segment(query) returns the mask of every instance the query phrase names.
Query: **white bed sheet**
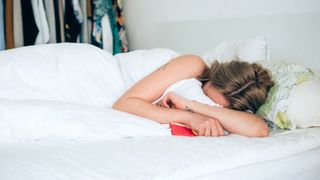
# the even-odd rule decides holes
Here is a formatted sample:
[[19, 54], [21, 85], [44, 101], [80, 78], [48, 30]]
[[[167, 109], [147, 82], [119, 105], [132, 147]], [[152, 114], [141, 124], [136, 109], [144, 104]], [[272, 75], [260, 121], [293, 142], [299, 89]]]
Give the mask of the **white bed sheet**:
[[[61, 180], [70, 179], [84, 180], [91, 179], [171, 179], [212, 179], [212, 177], [227, 177], [231, 179], [245, 173], [249, 178], [255, 175], [262, 175], [260, 179], [266, 179], [276, 177], [280, 175], [293, 175], [285, 179], [297, 178], [297, 172], [306, 172], [304, 177], [313, 177], [318, 174], [312, 174], [308, 176], [308, 172], [313, 173], [318, 173], [314, 168], [319, 168], [320, 128], [313, 128], [277, 133], [268, 138], [251, 138], [235, 135], [217, 138], [195, 137], [197, 138], [165, 136], [161, 137], [141, 137], [91, 142], [67, 143], [48, 142], [44, 143], [0, 143], [0, 179], [4, 180], [37, 179], [57, 179]], [[293, 156], [297, 157], [290, 160], [285, 159]], [[316, 151], [309, 151], [316, 148]], [[292, 162], [305, 164], [296, 164]]]
[[232, 180], [247, 180], [251, 179], [258, 180], [282, 180], [286, 179], [295, 180], [318, 180], [320, 177], [320, 147], [314, 149], [291, 156], [284, 158], [258, 163], [256, 163], [228, 170], [199, 177], [195, 178], [198, 180], [211, 180], [215, 179]]

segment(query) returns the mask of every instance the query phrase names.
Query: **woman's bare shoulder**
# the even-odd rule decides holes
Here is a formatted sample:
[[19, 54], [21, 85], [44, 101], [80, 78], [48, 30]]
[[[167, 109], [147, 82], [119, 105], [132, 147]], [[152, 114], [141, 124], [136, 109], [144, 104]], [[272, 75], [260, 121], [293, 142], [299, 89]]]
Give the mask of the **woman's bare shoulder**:
[[154, 101], [161, 96], [167, 87], [178, 81], [185, 79], [197, 77], [201, 75], [206, 68], [206, 64], [204, 62], [199, 56], [191, 55], [185, 55], [174, 58], [167, 63], [163, 65], [141, 80], [137, 83], [124, 94], [121, 98], [140, 98], [150, 102]]
[[175, 65], [180, 67], [182, 68], [186, 68], [185, 70], [191, 74], [195, 74], [196, 76], [201, 75], [206, 68], [207, 67], [203, 59], [200, 57], [196, 55], [183, 55], [173, 59], [176, 60], [176, 64]]

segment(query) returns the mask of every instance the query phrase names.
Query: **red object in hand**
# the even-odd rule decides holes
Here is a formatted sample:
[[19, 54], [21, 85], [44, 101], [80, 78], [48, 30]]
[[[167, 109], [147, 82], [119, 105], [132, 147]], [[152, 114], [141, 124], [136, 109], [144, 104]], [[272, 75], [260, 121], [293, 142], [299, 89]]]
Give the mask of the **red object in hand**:
[[189, 128], [182, 124], [176, 123], [170, 123], [170, 127], [171, 129], [172, 135], [185, 136], [198, 136], [192, 131], [193, 130]]

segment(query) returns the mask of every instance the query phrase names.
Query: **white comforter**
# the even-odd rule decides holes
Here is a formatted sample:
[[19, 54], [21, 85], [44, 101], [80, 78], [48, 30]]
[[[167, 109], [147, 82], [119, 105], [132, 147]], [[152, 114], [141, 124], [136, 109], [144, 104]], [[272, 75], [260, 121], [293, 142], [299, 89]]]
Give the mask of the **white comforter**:
[[[119, 60], [108, 53], [91, 45], [77, 44], [69, 44], [57, 44], [43, 45], [20, 48], [12, 50], [0, 52], [0, 142], [68, 141], [90, 141], [100, 139], [110, 139], [127, 137], [161, 135], [170, 135], [168, 129], [153, 121], [114, 110], [110, 108], [113, 104], [124, 92], [128, 88], [124, 82], [128, 77], [121, 70]], [[132, 64], [131, 67], [138, 65], [142, 58], [135, 57], [131, 60], [138, 62]], [[133, 73], [141, 75], [134, 78], [142, 78], [143, 72], [138, 68]], [[160, 60], [169, 57], [161, 56]], [[165, 53], [153, 53], [156, 55]]]
[[267, 138], [248, 138], [236, 135], [214, 138], [197, 137], [193, 138], [183, 137], [172, 137], [166, 127], [152, 121], [110, 109], [115, 100], [128, 88], [119, 64], [116, 58], [107, 53], [92, 46], [75, 44], [62, 44], [58, 45], [45, 45], [0, 52], [0, 179], [182, 179], [199, 177], [208, 174], [248, 164], [286, 157], [315, 148], [320, 147], [320, 128], [284, 132]]

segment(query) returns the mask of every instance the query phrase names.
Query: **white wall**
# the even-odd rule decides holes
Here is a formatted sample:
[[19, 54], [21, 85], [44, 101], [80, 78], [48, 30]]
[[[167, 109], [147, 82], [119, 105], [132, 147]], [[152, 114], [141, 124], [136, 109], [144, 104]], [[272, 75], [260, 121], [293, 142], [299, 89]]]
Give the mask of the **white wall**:
[[171, 48], [181, 53], [191, 53], [200, 55], [220, 42], [227, 40], [237, 40], [251, 38], [260, 35], [267, 37], [270, 46], [271, 58], [278, 59], [285, 59], [306, 64], [320, 68], [320, 25], [320, 0], [124, 0], [124, 9], [130, 49], [147, 49], [159, 47]]

